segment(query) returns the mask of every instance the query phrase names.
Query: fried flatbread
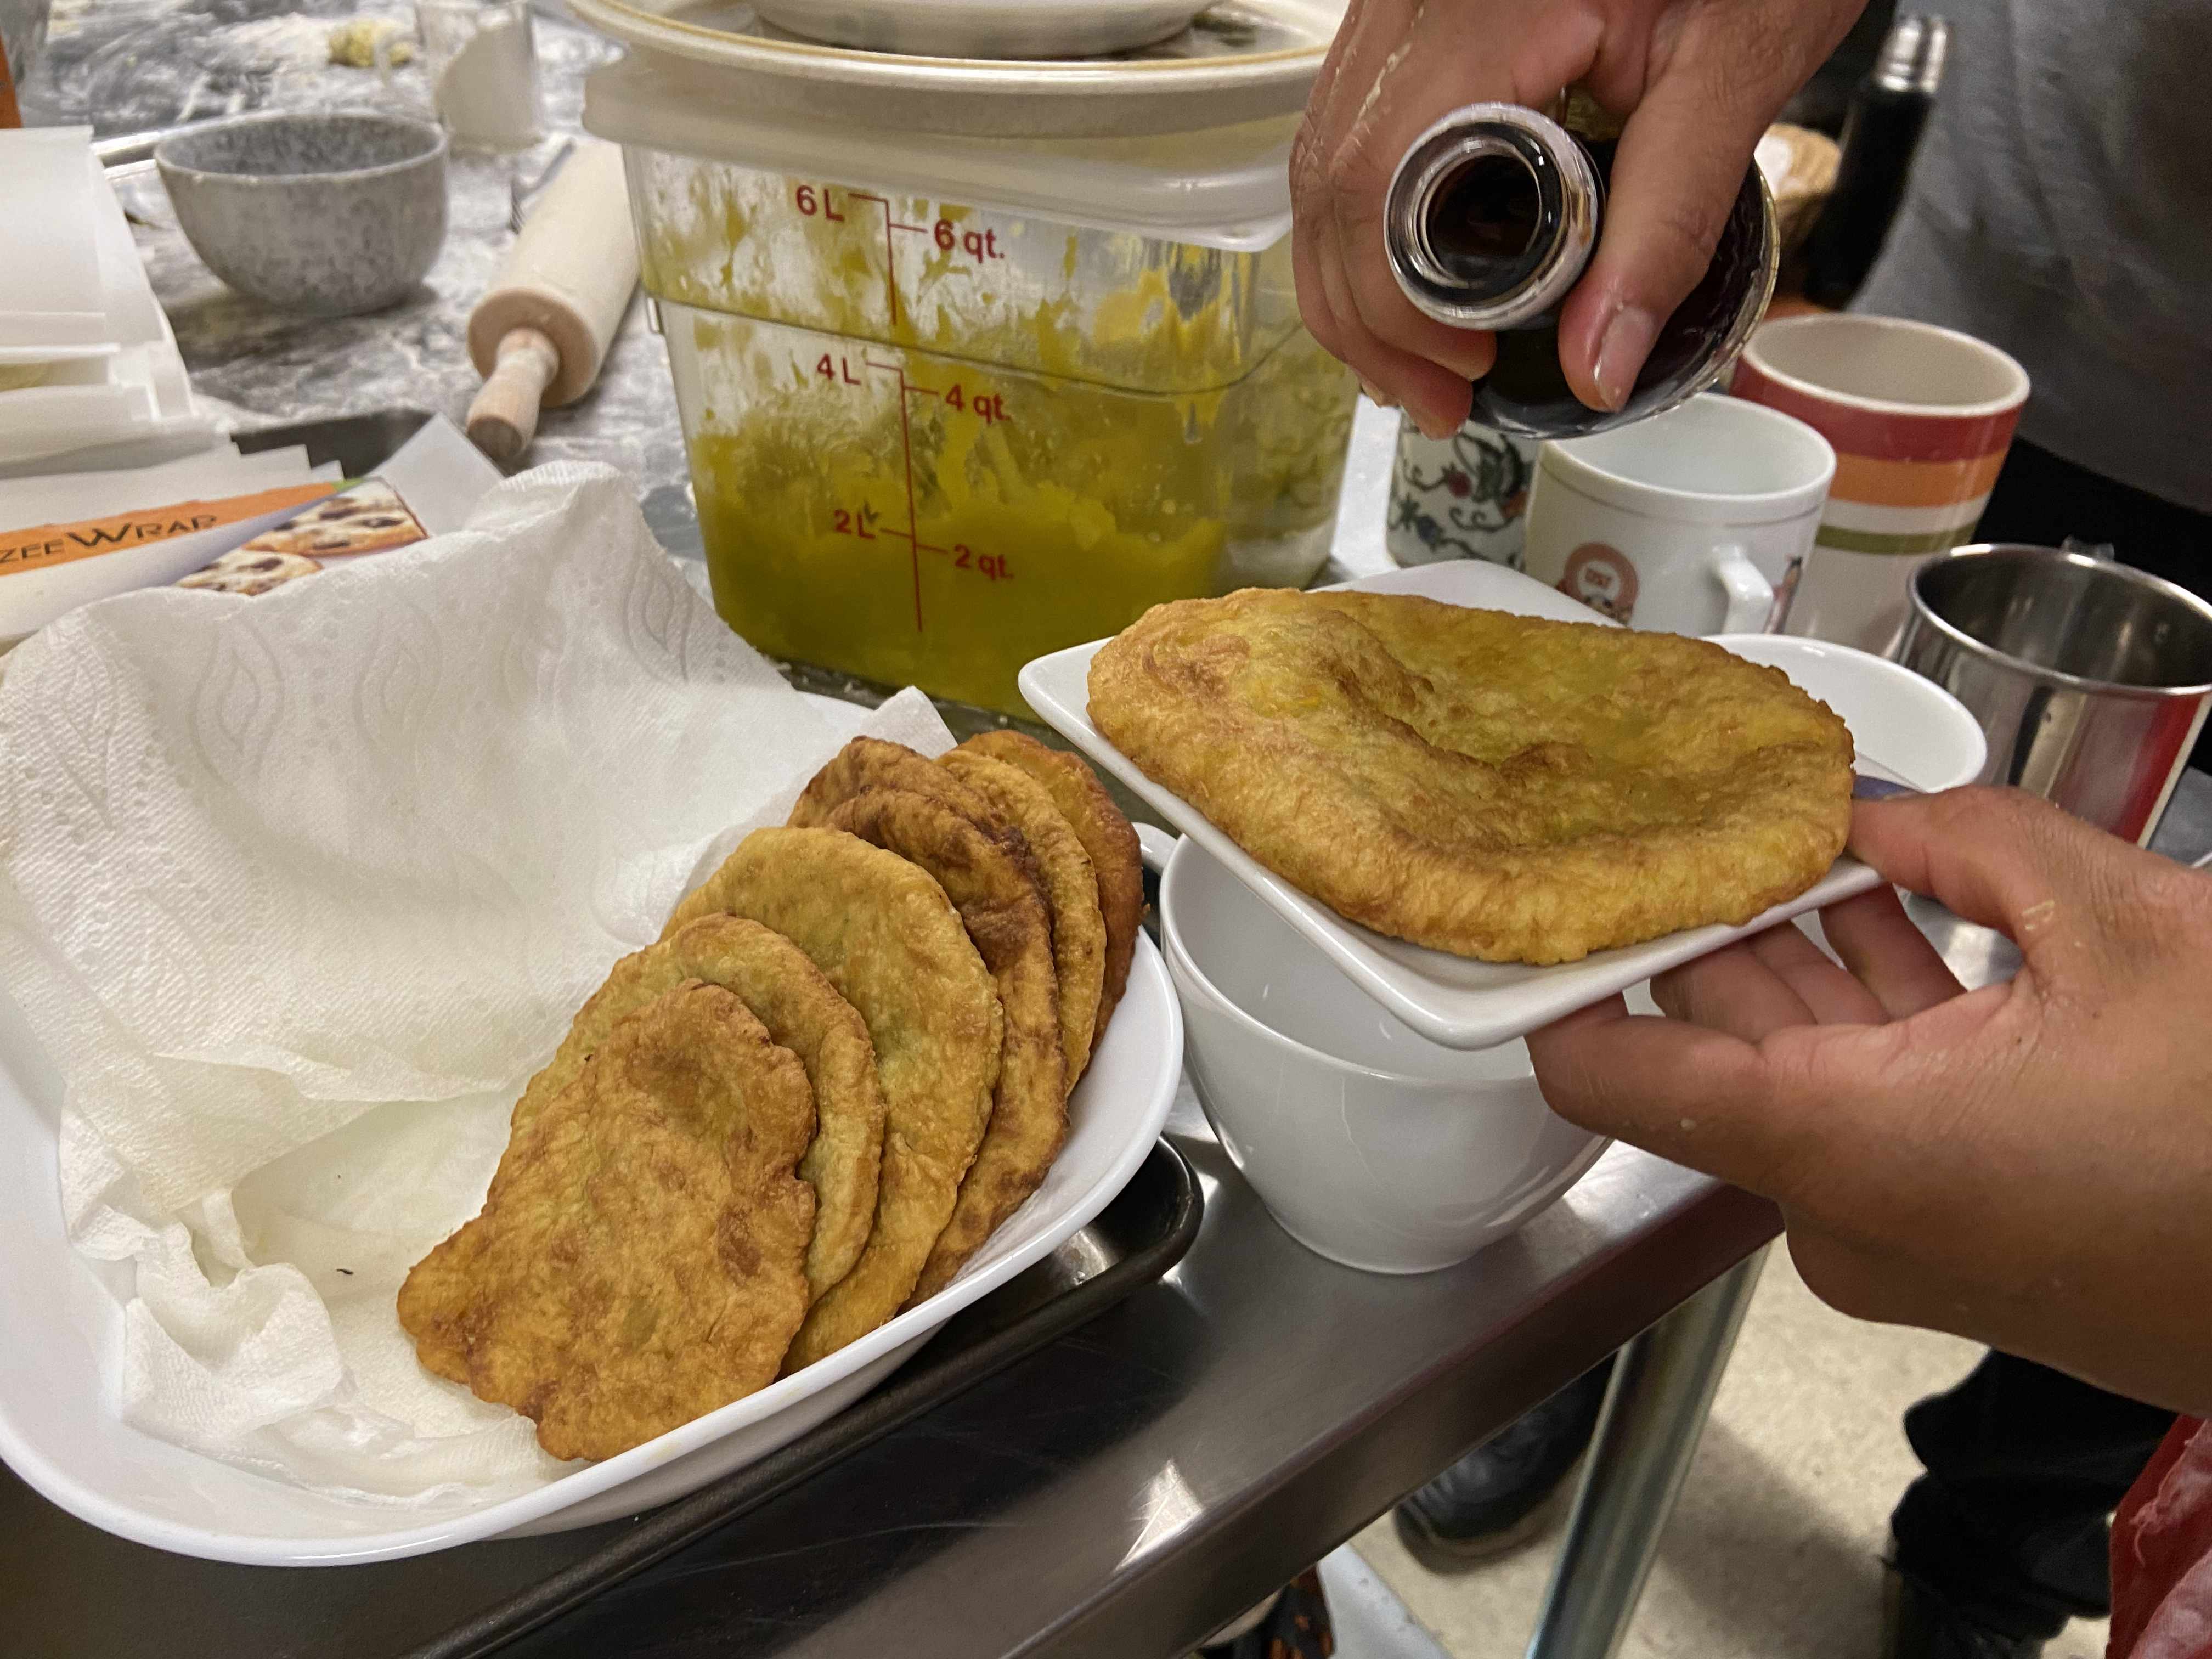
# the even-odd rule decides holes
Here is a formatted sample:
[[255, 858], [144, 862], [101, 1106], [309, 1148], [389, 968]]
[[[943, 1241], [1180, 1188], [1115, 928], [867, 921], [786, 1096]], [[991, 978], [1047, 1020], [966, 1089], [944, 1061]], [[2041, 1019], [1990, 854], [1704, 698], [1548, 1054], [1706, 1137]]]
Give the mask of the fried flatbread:
[[1012, 765], [1042, 783], [1077, 835], [1093, 865], [1106, 938], [1103, 985], [1092, 1047], [1103, 1037], [1109, 1018], [1125, 991], [1144, 908], [1143, 867], [1135, 831], [1089, 766], [1079, 757], [1049, 747], [1023, 733], [1004, 730], [972, 737], [959, 747]]
[[1552, 964], [1707, 923], [1740, 924], [1816, 882], [1843, 848], [1849, 821], [1854, 750], [1844, 721], [1783, 676], [1700, 640], [1451, 606], [1412, 595], [1249, 590], [1222, 599], [1158, 605], [1097, 653], [1089, 673], [1089, 711], [1103, 733], [1149, 775], [1195, 806], [1259, 861], [1352, 921], [1395, 937], [1483, 960]]
[[857, 1265], [812, 1308], [784, 1361], [787, 1372], [825, 1356], [879, 1326], [905, 1303], [953, 1208], [988, 1121], [1001, 1060], [1004, 1019], [993, 978], [937, 880], [906, 860], [842, 831], [822, 828], [780, 828], [754, 831], [702, 887], [677, 906], [668, 934], [705, 915], [747, 915], [792, 939], [863, 1017], [874, 1045], [888, 1112], [876, 1221]]
[[616, 1023], [687, 979], [720, 986], [739, 996], [774, 1042], [794, 1053], [807, 1074], [817, 1107], [817, 1129], [798, 1171], [817, 1194], [816, 1222], [806, 1262], [810, 1298], [817, 1299], [858, 1261], [875, 1218], [886, 1113], [872, 1042], [862, 1018], [797, 945], [757, 922], [729, 915], [701, 917], [672, 936], [621, 960], [576, 1016], [556, 1056], [529, 1084], [514, 1110], [516, 1133], [571, 1083]]
[[418, 1262], [398, 1292], [398, 1314], [428, 1366], [534, 1419], [540, 1443], [556, 1458], [611, 1457], [771, 1382], [808, 1306], [803, 1263], [814, 1216], [813, 1192], [793, 1172], [813, 1133], [813, 1097], [798, 1059], [775, 1043], [733, 994], [687, 981], [617, 1024], [571, 1084], [509, 1141], [480, 1214]]
[[1043, 785], [1017, 768], [974, 751], [956, 748], [939, 762], [1021, 831], [1034, 860], [1051, 917], [1054, 963], [1059, 986], [1062, 1044], [1066, 1063], [1066, 1087], [1071, 1092], [1088, 1062], [1103, 987], [1106, 935], [1093, 866], [1073, 830]]
[[902, 744], [862, 736], [853, 739], [814, 775], [786, 820], [792, 827], [822, 827], [841, 803], [868, 788], [896, 788], [928, 797], [998, 834], [1007, 829], [984, 799], [935, 763]]
[[838, 805], [830, 824], [906, 858], [935, 878], [952, 903], [994, 981], [1005, 1017], [1003, 1060], [988, 1129], [962, 1184], [954, 1212], [933, 1247], [908, 1299], [909, 1304], [940, 1290], [992, 1231], [1040, 1184], [1066, 1134], [1066, 1066], [1060, 1034], [1057, 987], [1049, 917], [1027, 867], [967, 818], [928, 798], [895, 789], [869, 789]]

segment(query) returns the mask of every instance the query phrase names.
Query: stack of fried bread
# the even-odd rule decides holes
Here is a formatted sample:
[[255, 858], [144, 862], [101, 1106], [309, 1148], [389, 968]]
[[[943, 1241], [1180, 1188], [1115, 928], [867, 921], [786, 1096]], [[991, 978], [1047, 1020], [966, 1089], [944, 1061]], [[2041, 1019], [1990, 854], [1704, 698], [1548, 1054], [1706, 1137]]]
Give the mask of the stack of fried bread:
[[839, 1350], [943, 1286], [1042, 1181], [1066, 1134], [1066, 1105], [1126, 986], [1144, 899], [1135, 832], [1084, 763], [1016, 732], [980, 736], [935, 762], [895, 744], [856, 738], [812, 779], [784, 828], [757, 830], [675, 909], [659, 941], [619, 962], [514, 1107], [511, 1137], [480, 1214], [418, 1262], [398, 1294], [398, 1315], [426, 1368], [532, 1417], [544, 1449], [560, 1458], [612, 1456]]

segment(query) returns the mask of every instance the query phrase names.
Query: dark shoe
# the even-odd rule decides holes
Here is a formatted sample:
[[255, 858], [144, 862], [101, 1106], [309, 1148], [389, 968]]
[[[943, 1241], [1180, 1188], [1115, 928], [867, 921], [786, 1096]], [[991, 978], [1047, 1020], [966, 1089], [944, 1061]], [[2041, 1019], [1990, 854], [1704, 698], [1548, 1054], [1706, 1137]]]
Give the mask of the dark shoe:
[[1537, 1534], [1551, 1517], [1551, 1506], [1591, 1439], [1613, 1365], [1609, 1359], [1534, 1407], [1399, 1504], [1394, 1513], [1401, 1535], [1413, 1552], [1461, 1564], [1503, 1553]]
[[1327, 1659], [1334, 1650], [1334, 1637], [1326, 1597], [1317, 1569], [1310, 1569], [1262, 1605], [1214, 1636], [1193, 1659]]
[[1882, 1659], [2039, 1659], [2045, 1646], [2043, 1639], [2014, 1638], [1972, 1620], [1931, 1587], [1891, 1567], [1885, 1568]]

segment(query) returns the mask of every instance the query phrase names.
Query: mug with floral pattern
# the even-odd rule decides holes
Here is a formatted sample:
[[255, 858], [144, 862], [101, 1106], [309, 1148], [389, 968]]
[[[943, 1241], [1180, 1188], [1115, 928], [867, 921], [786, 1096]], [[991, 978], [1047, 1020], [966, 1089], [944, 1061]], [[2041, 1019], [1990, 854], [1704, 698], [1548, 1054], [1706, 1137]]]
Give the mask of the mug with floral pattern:
[[1482, 559], [1520, 569], [1528, 501], [1534, 475], [1539, 441], [1514, 437], [1471, 422], [1444, 441], [1427, 439], [1411, 422], [1401, 422], [1391, 483], [1385, 546], [1401, 567], [1463, 557]]

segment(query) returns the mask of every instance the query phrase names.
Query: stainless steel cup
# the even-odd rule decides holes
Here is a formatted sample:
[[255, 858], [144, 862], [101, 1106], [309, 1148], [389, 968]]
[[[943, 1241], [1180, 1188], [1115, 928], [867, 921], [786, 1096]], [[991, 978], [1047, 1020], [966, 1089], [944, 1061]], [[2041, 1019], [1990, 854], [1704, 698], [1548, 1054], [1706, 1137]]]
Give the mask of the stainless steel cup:
[[1899, 659], [1956, 696], [1982, 724], [1990, 751], [1983, 781], [2019, 786], [2139, 845], [2150, 839], [2212, 704], [2212, 605], [2166, 580], [2082, 554], [2030, 545], [1985, 544], [1963, 547], [1916, 572]]

